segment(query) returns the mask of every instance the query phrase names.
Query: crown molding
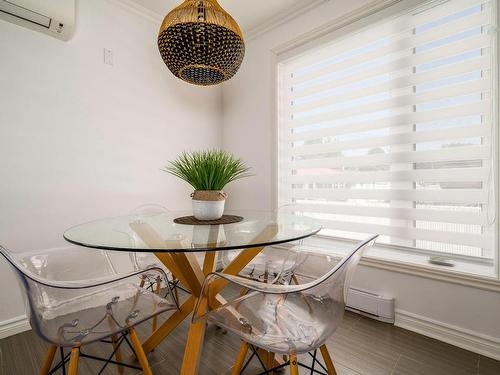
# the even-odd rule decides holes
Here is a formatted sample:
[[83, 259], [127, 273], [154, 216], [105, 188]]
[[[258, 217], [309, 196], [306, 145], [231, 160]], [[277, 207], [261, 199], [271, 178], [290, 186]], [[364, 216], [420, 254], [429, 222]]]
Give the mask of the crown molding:
[[159, 25], [163, 20], [162, 16], [157, 13], [146, 8], [138, 4], [131, 0], [106, 0], [109, 2], [130, 12], [142, 17], [147, 20]]
[[266, 33], [275, 28], [289, 21], [330, 0], [314, 0], [306, 3], [299, 2], [285, 11], [281, 12], [277, 15], [270, 18], [256, 26], [244, 31], [244, 38], [249, 41], [256, 38], [261, 35]]
[[272, 49], [272, 52], [276, 55], [280, 55], [293, 49], [301, 46], [309, 42], [320, 38], [339, 29], [385, 9], [404, 0], [374, 0], [360, 7], [318, 27], [311, 30], [294, 39], [288, 41]]
[[[256, 26], [249, 29], [243, 30], [245, 39], [249, 41], [285, 23], [330, 0], [313, 0], [306, 3], [300, 2], [289, 8], [285, 11], [275, 16], [270, 18]], [[163, 16], [145, 7], [138, 4], [131, 0], [106, 0], [109, 2], [119, 7], [144, 18], [156, 24], [162, 24]]]

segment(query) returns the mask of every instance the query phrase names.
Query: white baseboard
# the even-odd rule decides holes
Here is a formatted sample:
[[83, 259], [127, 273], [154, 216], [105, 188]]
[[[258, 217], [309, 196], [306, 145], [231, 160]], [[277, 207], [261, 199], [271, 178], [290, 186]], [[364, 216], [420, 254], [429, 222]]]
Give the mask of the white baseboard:
[[0, 322], [0, 339], [1, 339], [32, 329], [27, 318], [26, 315], [16, 317]]
[[395, 325], [402, 328], [433, 338], [470, 351], [498, 360], [500, 360], [500, 339], [437, 321], [415, 314], [402, 310], [396, 309], [395, 314]]

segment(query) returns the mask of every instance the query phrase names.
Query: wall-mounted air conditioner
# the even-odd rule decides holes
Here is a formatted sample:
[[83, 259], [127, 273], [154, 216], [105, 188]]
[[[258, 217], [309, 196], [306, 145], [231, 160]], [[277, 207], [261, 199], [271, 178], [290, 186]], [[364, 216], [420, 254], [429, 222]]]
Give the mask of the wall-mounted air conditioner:
[[66, 41], [70, 39], [73, 34], [75, 23], [75, 0], [0, 0], [0, 18], [18, 25], [32, 29]]

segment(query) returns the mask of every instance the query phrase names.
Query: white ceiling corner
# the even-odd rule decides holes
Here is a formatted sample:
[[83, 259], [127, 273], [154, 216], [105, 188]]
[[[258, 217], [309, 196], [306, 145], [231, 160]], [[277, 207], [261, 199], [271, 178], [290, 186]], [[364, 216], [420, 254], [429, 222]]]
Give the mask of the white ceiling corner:
[[321, 4], [331, 0], [310, 0], [308, 1], [301, 1], [281, 12], [270, 17], [251, 28], [244, 31], [244, 35], [247, 40], [250, 40], [259, 36], [281, 25], [286, 22], [291, 20], [305, 13], [309, 10]]
[[162, 16], [153, 10], [140, 4], [140, 2], [135, 0], [106, 0], [133, 13], [141, 16], [155, 23], [159, 23], [163, 20]]
[[[243, 31], [245, 39], [249, 40], [258, 36], [304, 13], [313, 7], [330, 0], [254, 0], [250, 1], [234, 0], [219, 0], [220, 4], [236, 19]], [[127, 9], [128, 10], [141, 15], [155, 22], [160, 23], [163, 17], [173, 8], [182, 2], [179, 0], [108, 0]]]

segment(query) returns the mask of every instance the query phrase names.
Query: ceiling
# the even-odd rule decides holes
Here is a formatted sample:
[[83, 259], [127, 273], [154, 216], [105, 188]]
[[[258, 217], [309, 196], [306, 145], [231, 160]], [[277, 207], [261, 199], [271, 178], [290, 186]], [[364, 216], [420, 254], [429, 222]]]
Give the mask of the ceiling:
[[[234, 17], [243, 31], [253, 30], [260, 25], [282, 15], [298, 10], [315, 2], [317, 0], [224, 0], [219, 0], [219, 4]], [[130, 0], [138, 5], [158, 14], [162, 17], [168, 13], [171, 9], [183, 1], [176, 0]]]

